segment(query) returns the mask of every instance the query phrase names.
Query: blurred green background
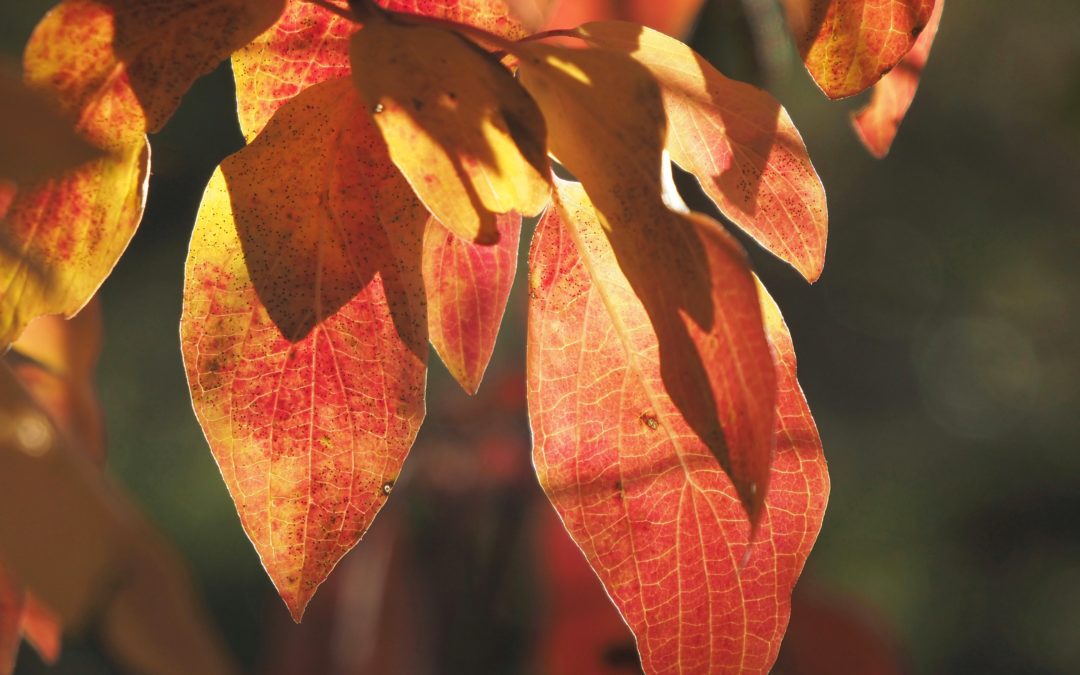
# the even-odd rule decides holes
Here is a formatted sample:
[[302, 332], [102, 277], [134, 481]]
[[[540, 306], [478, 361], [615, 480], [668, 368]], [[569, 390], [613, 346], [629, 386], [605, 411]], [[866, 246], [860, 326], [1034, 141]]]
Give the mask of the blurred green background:
[[[861, 150], [849, 128], [848, 114], [862, 99], [831, 104], [818, 92], [772, 24], [759, 25], [771, 48], [767, 59], [755, 58], [740, 30], [738, 2], [709, 2], [693, 42], [727, 74], [763, 82], [784, 103], [804, 137], [829, 195], [830, 231], [828, 260], [822, 280], [812, 287], [749, 243], [755, 263], [783, 309], [795, 339], [802, 383], [822, 432], [834, 488], [822, 532], [804, 577], [807, 583], [857, 598], [891, 624], [913, 673], [1080, 673], [1080, 371], [1080, 229], [1080, 3], [1070, 0], [1018, 3], [1001, 0], [949, 0], [921, 90], [889, 158], [878, 163]], [[224, 68], [198, 82], [165, 130], [153, 138], [153, 171], [147, 215], [130, 248], [102, 290], [107, 326], [106, 347], [98, 377], [109, 428], [109, 471], [182, 551], [230, 648], [253, 670], [266, 665], [265, 622], [280, 623], [285, 614], [246, 539], [191, 410], [180, 360], [178, 333], [185, 248], [203, 186], [216, 163], [242, 144], [231, 103], [231, 74]], [[5, 2], [0, 10], [0, 48], [15, 59], [48, 1]], [[47, 670], [24, 648], [17, 673], [113, 673], [89, 640], [69, 646], [56, 669]], [[521, 364], [523, 317], [520, 286], [504, 327], [497, 359], [505, 371]], [[464, 404], [436, 365], [429, 411]], [[414, 455], [422, 455], [438, 432], [426, 429]], [[393, 497], [403, 504], [412, 499], [403, 488]]]

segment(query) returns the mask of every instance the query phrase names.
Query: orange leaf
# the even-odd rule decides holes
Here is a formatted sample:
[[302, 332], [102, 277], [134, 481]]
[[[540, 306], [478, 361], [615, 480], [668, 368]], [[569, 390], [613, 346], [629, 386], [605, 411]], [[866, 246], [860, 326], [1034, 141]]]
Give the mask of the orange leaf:
[[299, 620], [309, 599], [340, 558], [356, 544], [386, 500], [423, 417], [427, 343], [420, 258], [422, 229], [429, 217], [390, 162], [386, 150], [347, 78], [314, 86], [284, 106], [253, 144], [223, 162], [210, 181], [197, 219], [186, 270], [182, 347], [195, 409], [248, 535], [294, 618]]
[[455, 236], [433, 218], [429, 220], [424, 237], [423, 272], [428, 308], [428, 329], [431, 342], [451, 373], [470, 395], [476, 392], [491, 357], [516, 271], [521, 223], [521, 217], [515, 213], [498, 217], [500, 239], [495, 246], [483, 246], [470, 243]]
[[[285, 10], [276, 24], [233, 55], [240, 125], [248, 142], [255, 137], [282, 104], [308, 87], [320, 82], [350, 74], [348, 40], [360, 26], [306, 0], [286, 0]], [[505, 5], [498, 0], [441, 0], [437, 3], [424, 0], [379, 0], [380, 5], [392, 11], [410, 13], [472, 25], [511, 39], [522, 37], [527, 33], [510, 15]]]
[[0, 196], [0, 204], [8, 201], [0, 243], [0, 342], [4, 346], [15, 338], [30, 319], [43, 314], [73, 314], [87, 302], [121, 256], [142, 216], [149, 170], [149, 149], [144, 134], [161, 128], [193, 81], [274, 22], [284, 0], [196, 0], [185, 3], [148, 3], [137, 0], [66, 0], [48, 13], [33, 32], [24, 57], [27, 83], [53, 101], [86, 141], [109, 152], [105, 156], [47, 180], [19, 185], [14, 195]]
[[353, 37], [349, 48], [353, 63], [378, 63], [378, 67], [353, 68], [352, 77], [372, 113], [392, 159], [434, 217], [460, 237], [479, 243], [492, 244], [499, 238], [494, 215], [516, 211], [525, 215], [539, 214], [548, 201], [549, 191], [544, 119], [532, 100], [498, 61], [455, 32], [434, 27], [399, 23], [390, 16], [378, 16]]
[[[643, 304], [661, 352], [662, 389], [733, 480], [753, 522], [767, 487], [772, 440], [775, 387], [770, 355], [761, 327], [761, 320], [745, 255], [716, 222], [698, 214], [692, 216], [670, 211], [662, 199], [661, 164], [665, 119], [658, 86], [648, 71], [626, 55], [611, 51], [567, 49], [532, 43], [521, 52], [520, 79], [544, 111], [548, 123], [552, 152], [581, 182], [595, 206], [579, 209], [584, 222], [597, 222], [632, 290]], [[610, 311], [622, 312], [622, 303], [615, 303]]]
[[935, 0], [784, 0], [789, 23], [808, 71], [825, 94], [833, 99], [854, 95], [868, 88], [893, 68], [910, 49], [929, 21]]
[[882, 78], [874, 87], [871, 100], [868, 105], [852, 115], [853, 126], [859, 138], [872, 155], [880, 159], [887, 155], [901, 123], [910, 107], [918, 88], [920, 78], [926, 63], [939, 26], [945, 0], [937, 0], [930, 21], [911, 49], [894, 69]]
[[71, 124], [58, 113], [40, 93], [28, 89], [14, 72], [9, 72], [5, 62], [0, 62], [0, 100], [4, 101], [5, 119], [0, 131], [0, 179], [25, 183], [43, 179], [75, 167], [98, 156], [102, 153], [76, 134]]
[[726, 78], [689, 47], [659, 33], [623, 22], [604, 22], [585, 25], [578, 30], [591, 44], [627, 53], [647, 67], [659, 83], [669, 124], [666, 146], [675, 162], [698, 178], [704, 190], [726, 216], [777, 255], [794, 266], [811, 282], [819, 277], [824, 263], [827, 229], [827, 212], [824, 188], [811, 163], [805, 145], [787, 113], [772, 96], [756, 87]]
[[13, 673], [16, 659], [21, 639], [20, 624], [23, 612], [25, 595], [24, 591], [0, 568], [0, 675], [9, 675]]
[[[530, 290], [528, 372], [530, 414], [534, 436], [534, 463], [545, 491], [636, 636], [646, 673], [766, 672], [774, 660], [787, 622], [791, 591], [819, 529], [829, 488], [817, 431], [797, 384], [791, 342], [773, 303], [762, 295], [762, 312], [775, 355], [779, 390], [772, 431], [777, 449], [756, 535], [752, 540], [736, 489], [660, 385], [663, 356], [646, 310], [619, 269], [579, 188], [559, 188], [560, 212], [549, 212], [539, 226], [530, 256]], [[710, 258], [721, 258], [722, 239], [698, 235]], [[751, 285], [751, 301], [759, 302]]]
[[21, 618], [20, 627], [23, 638], [32, 645], [43, 661], [49, 664], [53, 664], [58, 660], [61, 648], [62, 628], [58, 617], [41, 603], [31, 594], [27, 594], [24, 609]]

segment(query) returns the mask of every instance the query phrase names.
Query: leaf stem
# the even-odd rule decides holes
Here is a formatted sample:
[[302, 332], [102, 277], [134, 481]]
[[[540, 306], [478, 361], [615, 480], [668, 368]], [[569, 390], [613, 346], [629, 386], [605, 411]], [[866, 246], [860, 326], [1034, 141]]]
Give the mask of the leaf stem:
[[305, 0], [305, 1], [320, 7], [340, 17], [352, 22], [357, 22], [358, 19], [354, 12], [345, 9], [333, 4], [327, 0]]
[[517, 42], [524, 43], [551, 38], [560, 37], [574, 38], [583, 40], [587, 39], [576, 29], [553, 29], [532, 34], [522, 38]]

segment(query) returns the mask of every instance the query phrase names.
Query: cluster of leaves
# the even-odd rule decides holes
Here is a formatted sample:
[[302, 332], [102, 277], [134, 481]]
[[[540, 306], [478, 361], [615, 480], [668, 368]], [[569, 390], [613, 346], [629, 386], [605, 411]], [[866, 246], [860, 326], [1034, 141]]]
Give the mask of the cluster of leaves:
[[[288, 0], [65, 0], [41, 21], [25, 51], [25, 81], [84, 142], [57, 166], [28, 171], [0, 164], [0, 341], [9, 345], [34, 316], [77, 313], [107, 276], [142, 218], [149, 172], [148, 134], [163, 127], [194, 80], [231, 55], [245, 148], [222, 162], [205, 190], [188, 256], [182, 323], [183, 353], [196, 412], [249, 537], [295, 620], [340, 558], [354, 547], [390, 494], [423, 417], [429, 341], [466, 391], [475, 392], [491, 355], [514, 274], [523, 216], [540, 216], [529, 258], [528, 394], [537, 475], [548, 496], [633, 631], [646, 672], [766, 671], [775, 660], [794, 585], [819, 529], [829, 482], [815, 425], [799, 387], [791, 339], [776, 306], [754, 276], [741, 247], [716, 220], [687, 210], [670, 179], [672, 161], [693, 175], [726, 217], [813, 282], [823, 267], [827, 222], [824, 191], [791, 119], [770, 94], [725, 77], [681, 42], [636, 24], [609, 20], [532, 34], [523, 9], [499, 0], [311, 2]], [[884, 155], [912, 98], [943, 3], [930, 0], [783, 0], [806, 66], [827, 96], [843, 98], [876, 84], [870, 106], [856, 115], [856, 129], [874, 154]], [[576, 180], [556, 178], [552, 157]]]

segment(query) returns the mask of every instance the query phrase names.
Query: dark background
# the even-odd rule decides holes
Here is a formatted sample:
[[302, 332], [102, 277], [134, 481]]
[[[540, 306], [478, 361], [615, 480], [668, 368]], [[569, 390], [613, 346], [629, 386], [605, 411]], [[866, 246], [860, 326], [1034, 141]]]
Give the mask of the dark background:
[[[830, 103], [818, 92], [786, 43], [780, 40], [763, 63], [748, 52], [731, 2], [710, 2], [694, 37], [695, 45], [730, 75], [762, 80], [792, 114], [829, 194], [830, 224], [828, 261], [821, 281], [811, 287], [759, 250], [752, 251], [759, 271], [776, 296], [795, 337], [801, 380], [822, 433], [834, 486], [822, 533], [804, 575], [805, 584], [861, 602], [892, 628], [913, 673], [1080, 673], [1080, 395], [1080, 269], [1075, 258], [1080, 244], [1080, 5], [1073, 0], [1019, 3], [1002, 0], [950, 0], [915, 104], [887, 161], [874, 161], [858, 146], [846, 118], [860, 100]], [[109, 474], [125, 487], [184, 555], [228, 644], [248, 668], [267, 666], [267, 625], [280, 627], [285, 614], [239, 524], [191, 409], [180, 360], [178, 333], [184, 256], [202, 188], [215, 164], [241, 144], [230, 99], [232, 78], [225, 67], [197, 83], [166, 130], [153, 137], [153, 171], [147, 214], [128, 252], [103, 288], [107, 342], [98, 378], [110, 430]], [[424, 466], [450, 432], [437, 414], [467, 406], [434, 359], [429, 409], [436, 421], [426, 427], [409, 463]], [[522, 288], [518, 285], [492, 372], [510, 398], [524, 387], [511, 373], [520, 366], [523, 335]], [[50, 2], [6, 2], [0, 12], [0, 48], [13, 59]], [[89, 640], [70, 644], [54, 673], [112, 673]], [[432, 510], [431, 491], [402, 484], [393, 496], [416, 525]], [[528, 643], [527, 618], [507, 628], [505, 670], [516, 670]], [[459, 651], [490, 640], [482, 617], [457, 637]], [[30, 650], [24, 648], [18, 673], [45, 672]]]

